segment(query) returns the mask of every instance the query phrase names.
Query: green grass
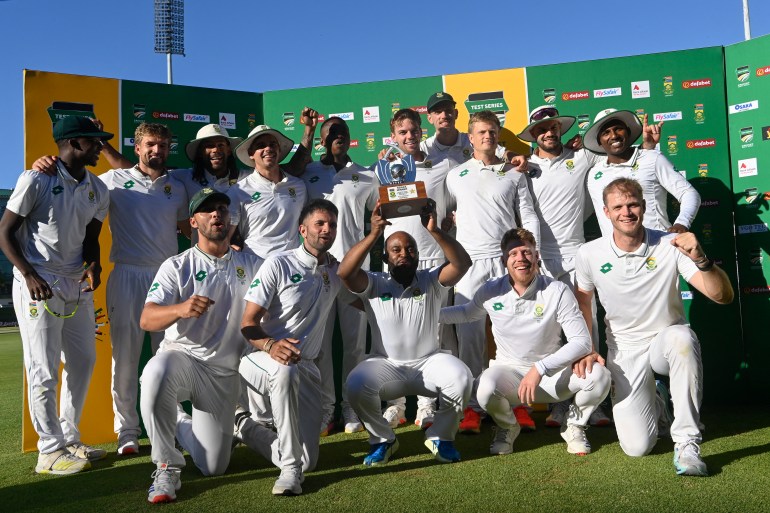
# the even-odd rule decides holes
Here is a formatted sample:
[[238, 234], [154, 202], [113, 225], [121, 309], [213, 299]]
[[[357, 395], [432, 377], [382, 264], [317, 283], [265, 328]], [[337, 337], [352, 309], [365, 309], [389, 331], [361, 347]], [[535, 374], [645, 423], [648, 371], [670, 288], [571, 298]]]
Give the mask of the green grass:
[[17, 334], [0, 334], [0, 495], [0, 512], [110, 512], [151, 510], [220, 512], [239, 511], [270, 511], [345, 512], [349, 511], [404, 512], [569, 511], [678, 512], [726, 511], [770, 512], [770, 415], [765, 407], [709, 406], [703, 414], [707, 429], [702, 450], [712, 475], [707, 478], [682, 478], [675, 475], [671, 460], [674, 443], [662, 439], [649, 457], [632, 459], [622, 454], [613, 429], [591, 429], [588, 433], [595, 451], [585, 458], [567, 454], [557, 430], [543, 428], [544, 413], [536, 414], [538, 432], [519, 436], [512, 455], [490, 457], [486, 450], [492, 434], [488, 424], [479, 436], [458, 436], [457, 445], [463, 456], [461, 464], [437, 465], [422, 444], [422, 432], [413, 426], [396, 430], [402, 447], [394, 460], [383, 468], [365, 468], [360, 464], [368, 447], [365, 435], [334, 435], [322, 440], [319, 468], [306, 477], [303, 496], [293, 498], [273, 497], [269, 493], [278, 471], [244, 446], [237, 448], [226, 475], [206, 479], [189, 462], [182, 475], [183, 486], [175, 504], [157, 506], [146, 503], [146, 492], [153, 468], [146, 445], [138, 457], [117, 459], [114, 444], [102, 446], [111, 452], [106, 460], [95, 463], [93, 469], [78, 476], [37, 476], [33, 471], [37, 455], [20, 453], [22, 364], [21, 347]]

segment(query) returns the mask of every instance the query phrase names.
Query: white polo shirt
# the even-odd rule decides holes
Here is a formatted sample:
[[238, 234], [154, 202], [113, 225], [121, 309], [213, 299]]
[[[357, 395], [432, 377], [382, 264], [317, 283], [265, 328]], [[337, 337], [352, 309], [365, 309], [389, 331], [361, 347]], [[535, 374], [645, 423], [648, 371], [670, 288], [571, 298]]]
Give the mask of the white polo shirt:
[[79, 280], [83, 271], [83, 244], [87, 225], [94, 219], [101, 222], [106, 217], [109, 206], [109, 191], [95, 175], [87, 171], [83, 180], [79, 182], [71, 176], [63, 164], [57, 160], [57, 175], [52, 177], [33, 170], [22, 173], [7, 203], [7, 209], [25, 219], [15, 234], [23, 256], [34, 269], [43, 269], [49, 273]]
[[474, 260], [501, 256], [500, 241], [502, 236], [507, 230], [518, 227], [516, 219], [519, 215], [523, 227], [531, 232], [539, 243], [540, 236], [540, 224], [535, 211], [525, 175], [514, 170], [510, 164], [503, 163], [487, 166], [481, 160], [471, 159], [449, 172], [446, 180], [449, 206], [456, 205], [457, 239]]
[[255, 169], [249, 176], [232, 186], [227, 193], [231, 200], [230, 210], [231, 214], [231, 224], [237, 225], [245, 243], [245, 249], [250, 251], [265, 259], [272, 253], [297, 248], [301, 244], [298, 230], [300, 213], [307, 200], [306, 186], [302, 180], [282, 172], [283, 176], [280, 182], [274, 183], [261, 175]]
[[676, 235], [656, 230], [645, 229], [645, 240], [635, 251], [628, 253], [619, 249], [611, 237], [603, 237], [585, 244], [578, 250], [576, 262], [576, 281], [579, 288], [585, 291], [598, 290], [600, 302], [606, 310], [607, 340], [608, 347], [623, 349], [644, 346], [663, 329], [670, 326], [687, 324], [684, 314], [679, 285], [678, 274], [688, 281], [698, 270], [694, 263], [671, 244]]
[[284, 338], [294, 338], [300, 341], [297, 346], [303, 360], [315, 360], [320, 350], [327, 319], [335, 298], [341, 287], [341, 282], [337, 275], [338, 262], [330, 257], [326, 265], [318, 265], [317, 259], [301, 246], [295, 249], [275, 254], [267, 259], [257, 273], [245, 296], [246, 300], [257, 304], [267, 310], [261, 322], [262, 329], [276, 340]]
[[183, 184], [167, 173], [159, 177], [154, 181], [139, 171], [137, 167], [126, 169], [113, 169], [99, 176], [110, 190], [109, 224], [112, 237], [110, 260], [115, 263], [135, 265], [160, 266], [164, 260], [178, 252], [177, 231], [177, 222], [189, 219], [188, 197]]
[[197, 193], [205, 187], [209, 187], [217, 191], [226, 193], [232, 185], [249, 176], [253, 171], [253, 169], [240, 169], [237, 179], [230, 179], [229, 175], [221, 178], [218, 178], [207, 170], [203, 170], [203, 176], [200, 180], [193, 179], [193, 168], [177, 169], [168, 171], [170, 175], [181, 182], [184, 186], [190, 199]]
[[[448, 146], [443, 145], [437, 141], [435, 134], [424, 141], [420, 143], [420, 150], [425, 153], [432, 164], [432, 168], [438, 171], [442, 170], [447, 172], [460, 164], [465, 162], [471, 158], [473, 154], [473, 148], [467, 133], [459, 132], [455, 144]], [[497, 156], [502, 158], [506, 151], [505, 147], [498, 145], [496, 152]]]
[[588, 174], [587, 185], [603, 237], [612, 234], [612, 225], [603, 211], [603, 190], [609, 183], [618, 178], [631, 178], [638, 181], [641, 185], [646, 206], [643, 223], [646, 228], [665, 231], [672, 226], [667, 214], [667, 194], [671, 193], [680, 204], [680, 212], [673, 224], [680, 224], [689, 228], [700, 206], [700, 196], [691, 184], [680, 174], [676, 170], [669, 160], [658, 151], [635, 148], [633, 155], [628, 161], [621, 164], [608, 164], [606, 156], [600, 159], [598, 163]]
[[209, 255], [196, 246], [165, 261], [159, 269], [148, 292], [146, 302], [166, 306], [182, 303], [194, 295], [206, 296], [216, 302], [199, 318], [180, 319], [166, 330], [159, 351], [182, 351], [203, 362], [217, 375], [226, 376], [237, 374], [240, 359], [248, 350], [250, 346], [240, 332], [245, 303], [242, 299], [262, 262], [258, 256], [230, 250], [222, 259]]
[[[496, 346], [496, 361], [523, 366], [535, 365], [541, 375], [552, 375], [589, 353], [592, 347], [590, 336], [574, 295], [565, 284], [542, 275], [537, 275], [525, 292], [520, 297], [511, 284], [508, 274], [502, 277], [490, 280], [481, 287], [470, 302], [460, 306], [446, 307], [441, 310], [440, 322], [454, 324], [482, 319], [487, 313], [490, 317]], [[562, 346], [561, 341], [562, 329], [568, 342]]]
[[404, 289], [389, 273], [375, 272], [367, 272], [368, 284], [365, 290], [355, 294], [363, 300], [368, 319], [372, 332], [372, 345], [371, 354], [384, 356], [396, 361], [407, 362], [417, 360], [434, 353], [440, 349], [438, 339], [438, 320], [445, 288], [439, 281], [440, 266], [427, 270], [418, 270], [412, 284]]
[[[332, 165], [326, 165], [319, 161], [309, 163], [302, 178], [306, 185], [310, 199], [322, 198], [331, 201], [338, 209], [337, 234], [334, 244], [329, 251], [337, 260], [341, 261], [346, 253], [358, 242], [364, 238], [365, 218], [365, 209], [373, 210], [379, 197], [378, 189], [379, 183], [373, 171], [367, 169], [351, 161], [347, 163], [346, 167], [339, 171]], [[363, 268], [368, 268], [368, 256]]]
[[540, 254], [543, 259], [561, 259], [574, 257], [579, 246], [585, 242], [584, 231], [584, 222], [586, 202], [586, 175], [599, 159], [598, 155], [586, 150], [574, 151], [563, 147], [561, 154], [553, 159], [541, 157], [533, 153], [529, 162], [530, 173], [527, 178], [540, 224]]

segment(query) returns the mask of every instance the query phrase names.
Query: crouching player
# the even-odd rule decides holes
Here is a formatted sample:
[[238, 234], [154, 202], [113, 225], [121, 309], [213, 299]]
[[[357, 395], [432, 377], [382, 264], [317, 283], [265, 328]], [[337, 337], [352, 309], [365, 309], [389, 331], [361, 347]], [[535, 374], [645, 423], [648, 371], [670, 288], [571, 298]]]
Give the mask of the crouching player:
[[[508, 275], [487, 281], [465, 305], [442, 308], [439, 323], [471, 322], [489, 315], [497, 349], [496, 356], [479, 378], [477, 397], [482, 408], [490, 414], [497, 425], [495, 436], [490, 448], [491, 454], [509, 454], [521, 429], [511, 408], [524, 403], [555, 403], [574, 396], [574, 401], [561, 432], [569, 453], [584, 455], [590, 453], [591, 447], [584, 432], [590, 415], [606, 396], [610, 387], [610, 373], [604, 366], [596, 365], [583, 379], [572, 373], [571, 364], [592, 352], [591, 338], [574, 296], [565, 284], [539, 274], [539, 257], [534, 236], [526, 229], [511, 229], [504, 234], [501, 241], [502, 259]], [[561, 345], [561, 330], [566, 334], [567, 344]]]

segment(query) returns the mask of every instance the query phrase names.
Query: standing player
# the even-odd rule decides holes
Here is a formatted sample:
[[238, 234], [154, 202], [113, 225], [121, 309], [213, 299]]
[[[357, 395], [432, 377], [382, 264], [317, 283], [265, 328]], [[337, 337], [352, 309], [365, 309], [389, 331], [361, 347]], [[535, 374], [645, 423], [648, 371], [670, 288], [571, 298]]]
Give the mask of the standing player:
[[[39, 456], [35, 469], [37, 473], [72, 474], [90, 468], [90, 461], [105, 457], [106, 451], [87, 446], [80, 441], [79, 424], [96, 357], [93, 323], [93, 290], [99, 286], [101, 269], [98, 237], [108, 210], [109, 196], [107, 188], [84, 167], [96, 165], [104, 141], [114, 135], [102, 131], [87, 118], [73, 116], [59, 120], [54, 127], [53, 135], [59, 150], [56, 176], [49, 176], [33, 171], [24, 172], [19, 179], [0, 222], [0, 248], [14, 267], [13, 302], [20, 328], [28, 386], [27, 395], [32, 424], [39, 437], [38, 444]], [[60, 414], [56, 394], [60, 360], [65, 362], [62, 380]]]
[[[240, 333], [240, 324], [245, 303], [242, 298], [262, 261], [257, 256], [231, 250], [229, 244], [229, 197], [211, 188], [204, 188], [193, 196], [189, 206], [190, 224], [200, 235], [194, 247], [165, 261], [161, 266], [149, 291], [140, 321], [142, 329], [165, 332], [160, 348], [145, 366], [141, 379], [141, 410], [152, 447], [152, 460], [157, 466], [148, 495], [149, 503], [172, 502], [181, 485], [180, 474], [186, 460], [175, 446], [175, 437], [204, 475], [221, 475], [230, 461], [235, 407], [239, 391], [238, 364], [247, 347]], [[192, 402], [192, 417], [178, 410], [178, 403], [187, 400]]]
[[471, 265], [470, 258], [461, 245], [438, 227], [436, 212], [431, 208], [421, 216], [424, 227], [446, 257], [447, 262], [428, 270], [419, 270], [419, 252], [415, 238], [400, 230], [386, 238], [383, 261], [388, 264], [389, 273], [367, 272], [361, 269], [366, 257], [389, 223], [379, 214], [379, 203], [372, 213], [370, 234], [351, 249], [340, 264], [339, 275], [346, 287], [363, 300], [372, 330], [372, 349], [370, 358], [360, 363], [348, 376], [348, 393], [350, 402], [369, 433], [370, 450], [364, 461], [365, 465], [385, 464], [398, 449], [398, 442], [392, 427], [380, 413], [380, 402], [412, 394], [439, 398], [439, 407], [431, 427], [427, 429], [425, 444], [439, 462], [459, 462], [460, 456], [453, 443], [462, 413], [471, 393], [471, 375], [466, 366], [455, 357], [441, 350], [438, 339], [438, 317], [446, 289], [456, 284]]
[[[511, 454], [513, 444], [521, 429], [512, 406], [534, 402], [555, 402], [574, 396], [575, 402], [561, 433], [567, 444], [568, 453], [586, 455], [592, 450], [584, 432], [591, 413], [607, 395], [610, 385], [610, 374], [603, 366], [595, 366], [583, 379], [572, 373], [571, 364], [592, 351], [591, 338], [574, 296], [565, 284], [539, 274], [539, 256], [534, 235], [524, 229], [511, 229], [501, 239], [502, 260], [507, 270], [507, 275], [487, 281], [475, 294], [470, 301], [462, 305], [442, 309], [440, 321], [450, 323], [469, 322], [490, 315], [497, 350], [496, 357], [480, 376], [477, 395], [479, 403], [494, 419], [498, 427], [495, 438], [490, 447], [491, 454]], [[561, 346], [562, 329], [568, 342]]]
[[[687, 232], [676, 235], [646, 228], [643, 223], [645, 203], [642, 187], [635, 180], [621, 178], [611, 182], [604, 190], [604, 214], [611, 224], [613, 232], [581, 247], [577, 254], [577, 299], [585, 319], [589, 323], [591, 314], [590, 304], [595, 288], [606, 311], [608, 356], [606, 362], [613, 379], [612, 399], [614, 419], [621, 448], [629, 456], [642, 456], [652, 451], [658, 434], [657, 420], [663, 410], [657, 401], [654, 373], [669, 375], [675, 416], [669, 432], [675, 442], [674, 463], [677, 475], [707, 476], [707, 468], [700, 455], [701, 434], [699, 424], [703, 377], [700, 347], [697, 337], [685, 319], [679, 287], [679, 275], [708, 298], [720, 304], [731, 303], [734, 291], [726, 274], [705, 255], [694, 234]], [[582, 378], [596, 362], [605, 363], [599, 355], [593, 353], [578, 363], [576, 371]]]
[[[501, 258], [499, 239], [509, 229], [521, 225], [535, 235], [535, 241], [540, 238], [540, 224], [534, 209], [525, 174], [510, 171], [513, 167], [495, 154], [500, 127], [498, 116], [490, 111], [483, 111], [472, 114], [469, 123], [469, 137], [474, 149], [473, 158], [448, 172], [446, 183], [450, 207], [456, 204], [457, 230], [457, 240], [469, 253], [473, 262], [471, 269], [455, 286], [455, 304], [461, 305], [470, 301], [478, 289], [488, 280], [505, 275], [505, 265]], [[460, 359], [468, 366], [475, 379], [480, 376], [487, 363], [485, 317], [471, 322], [456, 325]], [[467, 409], [459, 430], [479, 433], [481, 420], [479, 406], [473, 400]]]
[[264, 262], [246, 294], [247, 303], [242, 322], [242, 333], [257, 350], [240, 360], [240, 373], [252, 391], [261, 395], [269, 395], [276, 432], [270, 430], [245, 415], [238, 418], [238, 434], [244, 443], [273, 462], [282, 471], [272, 490], [273, 495], [297, 495], [302, 493], [301, 485], [305, 472], [315, 468], [319, 451], [319, 426], [322, 416], [322, 388], [320, 374], [314, 362], [321, 347], [325, 323], [340, 288], [336, 261], [328, 252], [335, 240], [337, 223], [337, 209], [330, 201], [320, 199], [312, 201], [301, 210], [299, 231], [304, 241], [299, 248], [274, 254]]
[[[321, 141], [327, 151], [319, 161], [310, 163], [302, 176], [310, 199], [324, 198], [330, 200], [338, 209], [338, 232], [333, 246], [329, 251], [336, 259], [341, 260], [354, 244], [364, 237], [364, 214], [366, 209], [373, 210], [378, 197], [377, 180], [373, 172], [353, 162], [348, 155], [350, 144], [350, 133], [346, 122], [338, 117], [330, 117], [323, 122], [320, 129]], [[324, 414], [321, 424], [321, 436], [327, 436], [334, 426], [333, 420], [336, 398], [333, 375], [332, 339], [335, 322], [339, 317], [343, 345], [342, 364], [342, 415], [345, 433], [362, 432], [363, 426], [348, 403], [346, 381], [348, 374], [364, 357], [366, 346], [366, 321], [364, 313], [349, 304], [357, 300], [346, 289], [341, 289], [327, 322], [322, 348], [316, 363], [321, 373], [324, 390]], [[368, 270], [368, 260], [364, 265]]]

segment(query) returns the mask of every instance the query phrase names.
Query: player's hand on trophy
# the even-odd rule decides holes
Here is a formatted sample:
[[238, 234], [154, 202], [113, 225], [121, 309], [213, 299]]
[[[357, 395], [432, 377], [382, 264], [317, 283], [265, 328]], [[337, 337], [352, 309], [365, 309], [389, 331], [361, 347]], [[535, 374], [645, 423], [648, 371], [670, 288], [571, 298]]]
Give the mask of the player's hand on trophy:
[[402, 153], [390, 151], [389, 153], [390, 148], [384, 148], [379, 152], [378, 156], [378, 160], [381, 160], [385, 158], [389, 161], [393, 161], [402, 156]]
[[428, 197], [426, 205], [422, 209], [420, 215], [421, 221], [423, 225], [429, 232], [433, 232], [438, 229], [438, 225], [436, 211], [436, 202]]
[[42, 156], [35, 161], [32, 166], [33, 170], [43, 173], [49, 176], [57, 176], [57, 167], [56, 163], [58, 160], [58, 156]]
[[379, 201], [378, 200], [372, 212], [370, 220], [371, 228], [371, 232], [377, 232], [378, 236], [384, 232], [385, 227], [392, 224], [382, 215]]
[[308, 107], [304, 107], [301, 113], [300, 120], [301, 123], [311, 128], [315, 128], [317, 126], [319, 115], [317, 111]]

